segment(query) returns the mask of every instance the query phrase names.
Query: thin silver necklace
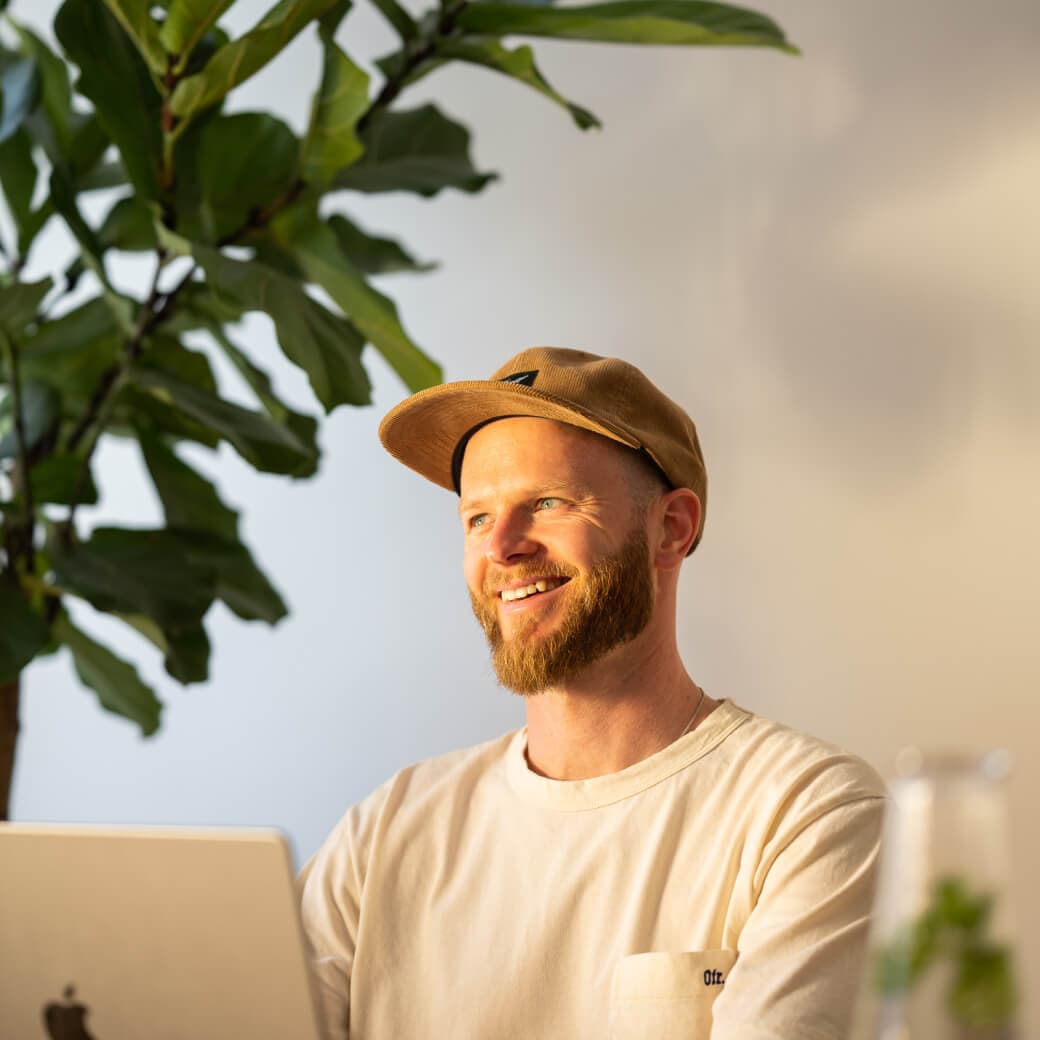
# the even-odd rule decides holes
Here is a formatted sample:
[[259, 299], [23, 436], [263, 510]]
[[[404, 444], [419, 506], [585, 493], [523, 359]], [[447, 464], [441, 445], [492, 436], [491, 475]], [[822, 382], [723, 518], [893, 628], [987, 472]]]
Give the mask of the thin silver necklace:
[[699, 697], [693, 712], [688, 721], [679, 735], [676, 740], [681, 739], [689, 731], [701, 708], [705, 694], [705, 690], [701, 688]]

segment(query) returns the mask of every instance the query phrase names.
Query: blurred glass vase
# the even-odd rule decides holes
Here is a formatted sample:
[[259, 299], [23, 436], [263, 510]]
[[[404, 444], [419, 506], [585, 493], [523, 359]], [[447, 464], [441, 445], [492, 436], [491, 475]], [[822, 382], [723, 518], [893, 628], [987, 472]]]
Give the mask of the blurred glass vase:
[[887, 815], [864, 998], [856, 1035], [875, 1040], [1018, 1040], [1010, 894], [1006, 781], [1010, 765], [1006, 753], [993, 752], [980, 756], [927, 756], [912, 750], [900, 755]]

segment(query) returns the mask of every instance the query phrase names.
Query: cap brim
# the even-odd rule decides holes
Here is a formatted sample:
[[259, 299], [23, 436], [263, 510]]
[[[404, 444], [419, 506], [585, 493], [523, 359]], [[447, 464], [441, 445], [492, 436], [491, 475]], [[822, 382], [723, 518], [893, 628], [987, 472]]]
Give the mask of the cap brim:
[[642, 446], [629, 435], [587, 414], [572, 404], [527, 386], [499, 381], [478, 380], [447, 383], [421, 391], [403, 401], [388, 412], [379, 426], [380, 440], [391, 455], [429, 480], [449, 490], [455, 490], [452, 468], [454, 453], [461, 440], [476, 427], [495, 419], [510, 417], [534, 417], [551, 419], [591, 431], [636, 450]]

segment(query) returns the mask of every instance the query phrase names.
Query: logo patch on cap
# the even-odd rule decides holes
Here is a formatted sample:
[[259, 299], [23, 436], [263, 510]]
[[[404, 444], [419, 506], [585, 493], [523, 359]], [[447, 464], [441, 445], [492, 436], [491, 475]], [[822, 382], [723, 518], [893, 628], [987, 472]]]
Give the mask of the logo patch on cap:
[[512, 374], [499, 381], [532, 387], [539, 370], [531, 370]]

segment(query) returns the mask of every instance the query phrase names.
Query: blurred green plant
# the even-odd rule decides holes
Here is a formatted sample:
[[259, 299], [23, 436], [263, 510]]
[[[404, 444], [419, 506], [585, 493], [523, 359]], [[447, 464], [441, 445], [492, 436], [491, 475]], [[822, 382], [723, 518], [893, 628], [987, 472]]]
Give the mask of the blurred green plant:
[[939, 964], [946, 964], [951, 971], [945, 1006], [950, 1020], [962, 1028], [965, 1039], [1004, 1036], [998, 1030], [1013, 1023], [1017, 1006], [1017, 996], [1010, 948], [992, 942], [989, 933], [994, 898], [987, 894], [973, 894], [963, 879], [943, 878], [936, 883], [929, 906], [904, 932], [876, 953], [875, 989], [885, 999], [906, 999], [924, 976]]
[[[132, 667], [79, 628], [65, 607], [76, 596], [125, 623], [159, 648], [170, 676], [183, 684], [206, 680], [210, 649], [203, 618], [217, 599], [243, 619], [275, 623], [286, 614], [285, 603], [238, 536], [238, 514], [177, 450], [180, 444], [230, 445], [258, 471], [306, 479], [318, 466], [317, 420], [282, 403], [265, 373], [234, 338], [234, 327], [248, 311], [268, 314], [284, 354], [304, 371], [324, 412], [370, 400], [361, 349], [371, 343], [412, 391], [438, 382], [441, 370], [408, 336], [392, 300], [369, 284], [371, 275], [430, 269], [396, 241], [369, 233], [336, 207], [350, 193], [480, 191], [495, 177], [473, 167], [468, 130], [431, 103], [408, 109], [393, 107], [405, 89], [450, 61], [478, 65], [513, 78], [561, 105], [581, 129], [600, 125], [592, 113], [562, 97], [541, 75], [530, 46], [505, 43], [516, 36], [649, 44], [762, 46], [794, 52], [773, 20], [749, 10], [693, 0], [622, 0], [557, 8], [542, 0], [448, 0], [416, 17], [395, 0], [371, 0], [399, 37], [397, 49], [374, 64], [377, 86], [339, 43], [351, 0], [279, 0], [251, 29], [234, 38], [219, 23], [235, 0], [65, 0], [54, 21], [59, 54], [0, 2], [0, 183], [9, 218], [0, 240], [0, 797], [0, 818], [6, 818], [17, 734], [21, 673], [34, 659], [64, 646], [102, 705], [152, 734], [160, 724], [161, 703]], [[77, 530], [76, 510], [100, 499], [92, 465], [100, 440], [112, 436], [136, 440], [166, 516], [163, 528]], [[223, 112], [224, 101], [308, 27], [317, 31], [323, 55], [306, 132], [299, 137], [274, 112]], [[23, 279], [35, 242], [48, 221], [62, 221], [76, 247], [59, 269], [36, 281]], [[251, 409], [222, 398], [206, 354], [185, 344], [187, 333], [201, 334], [231, 362], [257, 401]], [[150, 271], [135, 293], [115, 285], [108, 274], [112, 252], [145, 253]], [[105, 191], [111, 203], [100, 222], [86, 219], [83, 197]], [[323, 289], [332, 307], [307, 290]]]

